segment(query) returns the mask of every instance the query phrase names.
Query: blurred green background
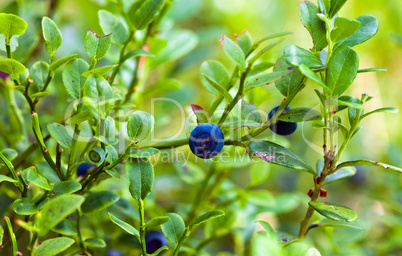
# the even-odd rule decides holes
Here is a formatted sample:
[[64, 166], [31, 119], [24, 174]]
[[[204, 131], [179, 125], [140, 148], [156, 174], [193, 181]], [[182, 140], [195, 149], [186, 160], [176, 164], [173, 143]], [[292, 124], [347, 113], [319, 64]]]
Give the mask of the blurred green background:
[[[202, 86], [199, 76], [199, 69], [202, 62], [209, 59], [220, 60], [229, 70], [233, 70], [233, 65], [224, 55], [218, 42], [223, 33], [234, 39], [234, 34], [238, 34], [247, 28], [254, 40], [278, 32], [294, 32], [278, 47], [263, 58], [274, 63], [286, 45], [294, 44], [307, 48], [312, 46], [312, 42], [298, 15], [298, 0], [175, 0], [173, 5], [161, 27], [161, 31], [174, 29], [189, 30], [191, 40], [177, 41], [184, 47], [181, 58], [171, 60], [156, 67], [145, 84], [145, 88], [150, 87], [165, 77], [178, 80], [181, 88], [157, 96], [174, 99], [180, 102], [189, 114], [189, 104], [198, 104], [208, 109], [215, 98]], [[402, 178], [400, 174], [374, 168], [358, 168], [357, 176], [327, 186], [328, 196], [327, 201], [348, 206], [358, 213], [360, 223], [365, 226], [365, 231], [346, 229], [320, 229], [312, 230], [307, 241], [321, 251], [322, 255], [402, 255]], [[364, 92], [375, 98], [366, 105], [366, 111], [391, 106], [402, 109], [402, 32], [402, 5], [400, 0], [367, 1], [354, 1], [350, 0], [340, 12], [340, 16], [354, 18], [364, 14], [374, 15], [379, 20], [380, 28], [378, 34], [367, 42], [356, 47], [360, 57], [360, 68], [383, 67], [387, 72], [359, 74], [347, 93], [357, 98]], [[97, 13], [99, 9], [114, 10], [114, 4], [104, 0], [60, 0], [49, 7], [49, 1], [20, 0], [16, 1], [0, 0], [0, 11], [18, 14], [28, 22], [28, 32], [19, 39], [20, 48], [14, 56], [30, 66], [37, 60], [47, 60], [48, 56], [43, 47], [32, 47], [32, 42], [40, 37], [40, 22], [43, 16], [51, 16], [63, 33], [63, 42], [57, 54], [57, 58], [76, 53], [87, 59], [84, 49], [84, 38], [89, 27], [101, 35]], [[269, 172], [270, 177], [257, 187], [268, 190], [274, 195], [275, 207], [262, 207], [249, 202], [245, 196], [244, 202], [233, 204], [232, 208], [239, 213], [235, 225], [244, 231], [233, 231], [233, 235], [224, 237], [210, 245], [210, 250], [236, 253], [242, 250], [237, 242], [248, 237], [256, 219], [267, 219], [276, 229], [296, 235], [308, 201], [307, 192], [312, 186], [311, 176], [280, 167], [263, 164], [260, 172]], [[385, 162], [397, 166], [402, 166], [402, 152], [401, 113], [395, 114], [376, 114], [362, 121], [363, 128], [353, 140], [343, 157], [348, 160], [364, 158]], [[186, 164], [195, 177], [183, 178], [181, 163], [158, 163], [156, 167], [157, 179], [153, 198], [148, 204], [154, 214], [168, 211], [185, 212], [194, 195], [194, 187], [206, 173], [206, 163]], [[313, 166], [320, 156], [316, 148], [307, 146], [306, 140], [320, 148], [320, 134], [307, 123], [288, 138], [278, 138], [268, 131], [261, 136], [286, 146], [302, 156]], [[51, 95], [41, 102], [38, 108], [43, 124], [63, 120], [65, 110], [70, 101], [58, 73], [49, 88]], [[183, 121], [178, 108], [171, 103], [155, 103], [156, 137], [162, 138], [176, 132], [178, 127]], [[228, 178], [215, 193], [224, 197], [248, 185], [251, 165], [238, 163], [223, 167]], [[282, 101], [282, 97], [272, 85], [263, 89], [259, 89], [247, 98], [261, 110], [267, 112]], [[26, 146], [24, 142], [13, 143], [13, 134], [10, 130], [8, 115], [10, 109], [0, 97], [0, 116], [3, 124], [0, 148], [13, 146], [21, 152]], [[318, 107], [318, 101], [313, 91], [317, 85], [309, 84], [292, 103], [290, 107]], [[115, 62], [117, 50], [116, 46], [98, 66]], [[121, 185], [108, 179], [100, 187], [119, 190]], [[144, 98], [138, 108], [150, 112], [151, 104], [150, 98]], [[186, 123], [187, 129], [181, 136], [185, 137], [190, 130], [191, 124]], [[121, 239], [114, 239], [115, 246], [126, 243]], [[32, 49], [32, 58], [24, 55], [27, 49]], [[17, 101], [24, 108], [23, 98], [17, 95]], [[29, 160], [33, 164], [40, 155], [34, 155]], [[23, 111], [24, 118], [29, 121], [29, 112]], [[128, 78], [131, 72], [128, 63], [126, 70]], [[111, 223], [107, 229], [117, 229]], [[188, 147], [183, 147], [184, 152], [189, 153]], [[192, 197], [188, 196], [188, 191], [192, 191]], [[107, 222], [104, 217], [97, 216]]]

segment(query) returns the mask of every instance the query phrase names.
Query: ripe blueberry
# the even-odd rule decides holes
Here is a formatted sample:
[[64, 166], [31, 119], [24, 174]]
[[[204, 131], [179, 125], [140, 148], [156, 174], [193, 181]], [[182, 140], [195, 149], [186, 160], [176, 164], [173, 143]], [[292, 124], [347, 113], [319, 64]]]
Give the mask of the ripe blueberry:
[[224, 143], [224, 137], [222, 132], [220, 128], [214, 124], [208, 123], [204, 123], [196, 127], [191, 133], [189, 139], [189, 145], [192, 152], [198, 157], [205, 159], [213, 158], [215, 156], [223, 149]]
[[[297, 128], [297, 123], [290, 122], [278, 121], [278, 122], [270, 126], [270, 129], [275, 133], [281, 135], [289, 135], [293, 133]], [[276, 113], [280, 106], [278, 105], [269, 112], [268, 116], [268, 120], [270, 120], [274, 115]], [[288, 110], [290, 110], [290, 107], [287, 106], [283, 112], [284, 113]]]
[[160, 248], [168, 245], [168, 242], [165, 236], [162, 232], [158, 231], [151, 231], [147, 233], [146, 232], [145, 238], [146, 246], [146, 250], [148, 254], [151, 254], [158, 250]]
[[80, 164], [77, 168], [76, 170], [77, 176], [78, 177], [82, 177], [86, 176], [86, 175], [90, 169], [94, 167], [93, 165], [86, 163], [82, 163], [84, 164]]
[[108, 249], [106, 256], [124, 256], [124, 253], [120, 251], [114, 249], [110, 249], [109, 251]]

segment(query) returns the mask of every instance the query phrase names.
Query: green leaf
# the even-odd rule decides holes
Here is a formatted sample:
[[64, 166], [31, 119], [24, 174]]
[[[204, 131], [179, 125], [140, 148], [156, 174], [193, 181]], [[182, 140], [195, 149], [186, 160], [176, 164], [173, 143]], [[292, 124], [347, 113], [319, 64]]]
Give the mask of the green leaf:
[[151, 133], [154, 127], [154, 117], [151, 115], [145, 112], [141, 111], [137, 111], [130, 115], [127, 122], [127, 131], [128, 135], [132, 140], [136, 141], [140, 141], [145, 139], [150, 136]]
[[276, 236], [275, 237], [271, 237], [267, 232], [262, 231], [258, 231], [253, 234], [251, 238], [250, 245], [250, 255], [286, 255], [281, 253], [281, 249], [278, 243]]
[[252, 190], [247, 192], [247, 198], [246, 196], [247, 202], [248, 202], [257, 206], [261, 206], [263, 207], [272, 204], [272, 201], [273, 203], [275, 199], [271, 192], [261, 189], [259, 190]]
[[312, 49], [313, 52], [319, 52], [327, 46], [326, 36], [326, 32], [325, 23], [318, 18], [317, 15], [319, 13], [319, 9], [317, 5], [308, 1], [306, 1], [299, 4], [299, 13], [301, 20], [303, 24], [309, 32], [313, 40], [314, 45]]
[[67, 118], [66, 124], [69, 124], [73, 126], [76, 124], [78, 124], [86, 121], [90, 119], [91, 118], [91, 114], [89, 110], [85, 110], [85, 111], [79, 113], [68, 119]]
[[42, 20], [42, 29], [43, 35], [45, 42], [46, 49], [50, 55], [51, 54], [54, 53], [60, 46], [62, 42], [62, 36], [60, 31], [54, 21], [47, 17], [43, 17]]
[[356, 174], [356, 168], [352, 167], [346, 167], [338, 170], [334, 173], [329, 175], [325, 178], [325, 180], [324, 184], [328, 184], [341, 180], [351, 177]]
[[289, 71], [294, 71], [294, 72], [275, 82], [276, 89], [277, 88], [280, 92], [280, 93], [286, 97], [294, 93], [296, 93], [295, 91], [303, 79], [303, 76], [297, 68], [294, 68], [288, 64], [285, 57], [284, 56], [280, 58], [279, 58], [274, 67], [274, 72]]
[[16, 75], [23, 74], [26, 72], [26, 69], [24, 65], [17, 61], [13, 59], [3, 58], [5, 59], [0, 59], [0, 71], [12, 75], [14, 78]]
[[151, 162], [147, 158], [143, 158], [137, 159], [138, 158], [133, 158], [127, 161], [125, 169], [127, 178], [129, 182], [129, 190], [133, 198], [137, 200], [145, 199], [152, 189], [154, 184], [154, 170]]
[[43, 242], [36, 248], [34, 252], [34, 256], [52, 256], [57, 255], [62, 252], [64, 251], [71, 246], [75, 242], [73, 239], [66, 237], [59, 237], [55, 238], [49, 239]]
[[274, 34], [273, 34], [262, 38], [257, 40], [256, 41], [253, 45], [253, 49], [255, 49], [259, 47], [260, 45], [266, 41], [277, 38], [282, 37], [293, 34], [294, 33], [288, 32], [282, 32]]
[[103, 58], [111, 47], [111, 41], [112, 37], [111, 34], [106, 35], [104, 36], [100, 36], [98, 35], [90, 29], [89, 29], [85, 38], [85, 49], [89, 57], [93, 59], [97, 59], [98, 60]]
[[344, 206], [315, 201], [310, 201], [309, 204], [312, 208], [320, 214], [329, 219], [331, 219], [337, 221], [354, 222], [357, 218], [357, 214], [351, 209]]
[[311, 52], [295, 45], [288, 45], [284, 50], [284, 54], [287, 61], [288, 62], [293, 65], [298, 66], [302, 65], [303, 64], [310, 68], [320, 68], [324, 67], [324, 66], [320, 59], [315, 55]]
[[88, 63], [85, 61], [81, 59], [74, 59], [74, 60], [68, 63], [65, 67], [63, 71], [63, 77], [62, 75], [64, 85], [67, 91], [72, 97], [74, 99], [78, 99], [82, 97], [83, 93], [83, 88], [86, 80], [85, 77], [82, 77], [82, 74], [88, 71], [89, 67]]
[[196, 226], [201, 225], [201, 224], [214, 219], [217, 218], [224, 216], [226, 214], [221, 210], [214, 210], [205, 213], [200, 216], [199, 216], [192, 221], [191, 222], [189, 225], [189, 230], [192, 231], [195, 227]]
[[330, 91], [330, 90], [327, 85], [325, 85], [319, 76], [309, 68], [306, 65], [302, 64], [299, 67], [300, 72], [308, 78], [315, 82], [325, 89], [326, 91]]
[[133, 158], [145, 158], [153, 156], [159, 153], [159, 150], [155, 148], [145, 148], [141, 149], [137, 148], [133, 148], [135, 149], [129, 150], [131, 151], [127, 154], [126, 155]]
[[67, 128], [63, 125], [56, 123], [51, 123], [47, 125], [47, 128], [49, 132], [53, 139], [55, 139], [56, 142], [60, 142], [60, 145], [64, 148], [68, 148], [71, 146], [72, 140], [72, 136], [68, 133]]
[[109, 117], [106, 117], [104, 124], [104, 136], [101, 136], [101, 141], [102, 141], [107, 144], [111, 144], [113, 145], [118, 143], [118, 139], [116, 137], [116, 128], [115, 121], [112, 117], [108, 116]]
[[279, 246], [280, 245], [283, 247], [287, 246], [296, 242], [299, 240], [298, 238], [292, 235], [282, 232], [278, 231], [277, 234], [279, 242]]
[[49, 190], [48, 191], [52, 189], [52, 188], [51, 184], [50, 186], [47, 179], [41, 174], [37, 171], [36, 167], [32, 166], [22, 171], [22, 174], [24, 178], [28, 184], [34, 184], [39, 187], [45, 190]]
[[13, 183], [18, 183], [18, 180], [16, 180], [10, 177], [4, 175], [0, 175], [0, 183], [4, 181], [10, 182]]
[[253, 88], [261, 86], [269, 85], [279, 80], [280, 80], [293, 73], [294, 71], [289, 70], [287, 71], [283, 71], [273, 72], [253, 77], [246, 82], [244, 87], [246, 91], [247, 90], [253, 89]]
[[265, 72], [270, 68], [274, 66], [274, 63], [268, 62], [263, 62], [253, 65], [252, 69], [249, 71], [248, 76], [248, 77], [252, 77], [260, 74]]
[[170, 217], [166, 216], [159, 216], [161, 217], [156, 217], [152, 219], [145, 223], [145, 227], [148, 229], [151, 229], [159, 226], [169, 221], [170, 219]]
[[20, 198], [16, 200], [15, 200], [13, 204], [13, 208], [16, 213], [20, 215], [31, 215], [35, 214], [38, 210], [38, 209], [33, 201], [29, 198]]
[[344, 222], [336, 221], [328, 219], [324, 219], [322, 220], [321, 220], [317, 223], [313, 224], [308, 228], [310, 229], [320, 227], [342, 227], [356, 229], [360, 230], [364, 230], [364, 228], [359, 224], [355, 222]]
[[85, 238], [84, 244], [88, 246], [89, 247], [98, 248], [102, 248], [106, 247], [106, 244], [104, 240], [100, 238], [87, 238], [86, 240]]
[[377, 113], [398, 113], [398, 109], [391, 107], [384, 107], [386, 108], [382, 108], [374, 110], [365, 114], [361, 116], [361, 120], [362, 119], [372, 114]]
[[105, 172], [111, 176], [111, 177], [116, 179], [119, 180], [120, 180], [120, 174], [114, 169], [106, 169]]
[[274, 241], [276, 242], [278, 238], [276, 233], [275, 231], [269, 223], [265, 221], [259, 220], [261, 221], [257, 221], [257, 223], [261, 224], [261, 225], [265, 230], [268, 236], [268, 238], [270, 241]]
[[11, 148], [4, 148], [6, 149], [2, 149], [1, 152], [7, 159], [11, 161], [15, 159], [18, 155], [18, 153], [15, 149]]
[[185, 234], [186, 230], [184, 221], [183, 220], [178, 214], [174, 213], [168, 213], [164, 215], [170, 218], [169, 222], [163, 223], [161, 227], [164, 234], [169, 241], [174, 244], [178, 244], [178, 242], [182, 239]]
[[328, 13], [330, 18], [332, 19], [339, 11], [347, 1], [348, 0], [330, 0], [331, 4], [331, 7], [329, 13]]
[[118, 153], [114, 147], [112, 146], [106, 146], [105, 149], [105, 151], [107, 155], [106, 159], [109, 163], [113, 162], [113, 161], [118, 159]]
[[62, 195], [51, 200], [47, 202], [36, 216], [36, 226], [39, 227], [39, 236], [43, 236], [52, 228], [62, 221], [74, 211], [82, 204], [84, 200], [84, 196], [74, 195]]
[[206, 79], [211, 86], [220, 94], [225, 98], [228, 103], [232, 101], [233, 99], [231, 95], [229, 93], [223, 86], [207, 75], [205, 74], [201, 74], [201, 77]]
[[236, 117], [234, 117], [229, 120], [227, 120], [221, 125], [221, 129], [226, 130], [231, 130], [239, 128], [244, 127], [252, 128], [261, 127], [262, 123], [258, 123], [252, 120], [248, 120], [240, 119]]
[[201, 81], [204, 86], [207, 90], [213, 94], [217, 94], [219, 92], [218, 91], [213, 84], [209, 82], [207, 78], [202, 76], [202, 74], [206, 75], [207, 76], [220, 85], [226, 90], [229, 84], [230, 77], [229, 73], [225, 67], [224, 65], [217, 61], [213, 60], [202, 62], [200, 70], [201, 74]]
[[253, 42], [252, 43], [252, 38], [250, 34], [247, 30], [244, 30], [240, 35], [236, 35], [236, 37], [238, 44], [243, 51], [243, 52], [246, 56], [248, 53], [252, 48]]
[[123, 62], [131, 58], [138, 57], [138, 56], [142, 56], [155, 57], [153, 54], [143, 49], [137, 49], [133, 50], [124, 55], [123, 60]]
[[0, 13], [0, 34], [4, 35], [5, 39], [6, 45], [10, 45], [10, 41], [11, 39], [14, 35], [18, 36], [22, 36], [25, 32], [27, 28], [27, 23], [21, 18], [13, 14], [5, 13]]
[[99, 10], [98, 13], [99, 23], [101, 27], [104, 34], [108, 34], [113, 33], [112, 38], [112, 42], [115, 44], [120, 46], [126, 42], [128, 38], [128, 29], [124, 22], [123, 22], [122, 18], [112, 13], [105, 10]]
[[259, 123], [263, 123], [261, 122], [263, 121], [260, 113], [259, 112], [259, 111], [255, 105], [256, 104], [248, 104], [243, 98], [241, 105], [241, 113], [242, 119], [249, 120]]
[[244, 71], [246, 67], [246, 63], [245, 56], [241, 48], [233, 41], [225, 35], [222, 35], [222, 37], [220, 41], [219, 41], [225, 53], [240, 69], [240, 70]]
[[81, 209], [83, 213], [89, 213], [95, 211], [101, 210], [106, 208], [113, 204], [119, 200], [119, 195], [111, 191], [101, 191], [99, 192], [94, 192], [87, 196], [84, 203], [82, 204]]
[[350, 101], [345, 100], [341, 100], [343, 96], [346, 96], [344, 95], [336, 99], [330, 99], [329, 102], [333, 102], [337, 105], [339, 105], [338, 107], [339, 109], [339, 106], [346, 106], [352, 108], [361, 109], [364, 107], [361, 103], [360, 105], [360, 100], [359, 100], [355, 102], [350, 100]]
[[330, 10], [330, 4], [331, 6], [330, 0], [318, 0], [318, 5], [321, 12], [322, 13], [327, 15]]
[[191, 105], [192, 109], [196, 117], [198, 125], [204, 123], [209, 123], [211, 122], [211, 118], [209, 114], [205, 109], [198, 105], [192, 104]]
[[40, 86], [42, 86], [45, 82], [47, 79], [49, 72], [49, 65], [46, 63], [42, 61], [38, 61], [33, 64], [30, 70], [30, 76], [35, 83]]
[[355, 20], [360, 22], [362, 24], [361, 25], [357, 31], [352, 35], [342, 42], [339, 43], [335, 45], [335, 47], [344, 46], [348, 46], [352, 47], [356, 45], [360, 44], [366, 41], [372, 37], [377, 33], [379, 26], [378, 22], [374, 16], [370, 15], [362, 15], [355, 19]]
[[98, 75], [103, 76], [105, 75], [114, 68], [118, 66], [118, 64], [115, 65], [107, 66], [94, 69], [92, 69], [82, 74], [83, 77], [87, 77], [91, 75]]
[[45, 91], [46, 92], [38, 92], [31, 95], [29, 96], [32, 98], [40, 98], [45, 97], [50, 95], [50, 93]]
[[314, 175], [316, 174], [315, 172], [309, 165], [293, 152], [277, 144], [267, 141], [252, 141], [249, 145], [249, 149], [251, 154], [256, 156], [267, 162], [268, 162], [293, 169], [310, 173]]
[[336, 17], [334, 23], [334, 28], [331, 32], [331, 40], [336, 43], [345, 39], [354, 34], [359, 28], [361, 24], [359, 21], [341, 17]]
[[320, 112], [314, 109], [308, 108], [292, 108], [294, 109], [287, 110], [282, 113], [279, 117], [278, 119], [282, 121], [289, 122], [303, 122], [308, 121], [319, 120], [322, 118]]
[[77, 231], [76, 224], [72, 221], [68, 219], [66, 219], [57, 225], [53, 228], [51, 230], [57, 233], [67, 236], [73, 236], [77, 235]]
[[402, 173], [402, 169], [398, 167], [392, 166], [384, 163], [372, 161], [370, 160], [356, 160], [354, 161], [350, 161], [344, 162], [338, 165], [336, 168], [337, 169], [343, 168], [347, 166], [376, 166], [381, 167], [385, 169], [396, 171]]
[[53, 72], [54, 72], [63, 65], [73, 60], [78, 58], [78, 54], [73, 54], [75, 55], [69, 55], [71, 56], [64, 57], [52, 63], [49, 67], [50, 71]]
[[54, 184], [53, 188], [50, 192], [49, 194], [53, 197], [55, 197], [67, 194], [71, 194], [81, 189], [81, 184], [75, 181], [71, 180], [67, 181], [62, 181]]
[[110, 213], [108, 213], [111, 220], [111, 221], [120, 227], [125, 231], [130, 234], [136, 236], [138, 239], [140, 236], [139, 231], [129, 224], [121, 220], [109, 212]]
[[147, 27], [155, 18], [157, 16], [165, 1], [166, 0], [145, 0], [139, 6], [135, 4], [130, 9], [128, 14], [133, 24], [137, 30], [141, 30]]
[[347, 46], [342, 46], [335, 51], [331, 57], [328, 64], [327, 75], [327, 83], [328, 87], [332, 90], [332, 95], [342, 95], [348, 88], [353, 82], [356, 77], [358, 69], [359, 63], [359, 57], [357, 52], [353, 49]]
[[83, 88], [84, 102], [85, 106], [90, 110], [91, 114], [98, 118], [100, 112], [105, 119], [106, 108], [102, 106], [114, 98], [114, 94], [110, 85], [106, 79], [99, 75], [90, 75], [87, 79], [85, 83]]

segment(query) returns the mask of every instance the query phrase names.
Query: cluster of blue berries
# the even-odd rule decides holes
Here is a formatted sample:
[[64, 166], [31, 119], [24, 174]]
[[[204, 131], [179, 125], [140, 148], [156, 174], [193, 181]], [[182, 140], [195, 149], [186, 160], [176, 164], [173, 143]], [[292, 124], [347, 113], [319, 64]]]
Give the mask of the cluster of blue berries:
[[[208, 123], [203, 123], [194, 128], [190, 135], [189, 140], [189, 146], [194, 155], [198, 157], [203, 159], [207, 159], [215, 157], [223, 148], [224, 144], [224, 136], [220, 128], [214, 124]], [[289, 122], [279, 121], [269, 127], [275, 133], [281, 135], [289, 135], [296, 131], [297, 127], [297, 123]], [[279, 108], [281, 106], [277, 106], [271, 110], [268, 115], [268, 121], [272, 118]], [[288, 107], [281, 113], [283, 113], [291, 109]]]

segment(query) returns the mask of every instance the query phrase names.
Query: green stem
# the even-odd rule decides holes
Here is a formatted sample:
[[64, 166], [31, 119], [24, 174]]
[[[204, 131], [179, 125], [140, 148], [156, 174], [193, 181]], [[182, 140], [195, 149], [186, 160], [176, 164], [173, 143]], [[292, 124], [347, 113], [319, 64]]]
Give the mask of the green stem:
[[120, 53], [118, 66], [116, 68], [113, 72], [109, 80], [109, 83], [112, 85], [115, 79], [115, 78], [123, 65], [125, 60], [124, 58], [124, 54], [127, 46], [131, 41], [133, 37], [135, 32], [132, 30], [130, 30], [130, 33], [128, 38], [124, 45], [121, 48]]
[[77, 212], [77, 220], [76, 224], [78, 240], [81, 251], [83, 253], [86, 255], [87, 255], [83, 241], [80, 228], [80, 224], [81, 214], [79, 210], [75, 211]]
[[181, 246], [182, 246], [182, 244], [187, 236], [189, 235], [189, 231], [187, 226], [186, 229], [182, 237], [179, 241], [174, 250], [173, 256], [177, 256], [179, 254]]
[[17, 255], [18, 250], [17, 241], [14, 233], [13, 232], [12, 224], [11, 224], [10, 220], [6, 215], [4, 218], [7, 224], [7, 225], [9, 232], [10, 238], [12, 242], [13, 250], [13, 255]]
[[30, 256], [34, 256], [34, 250], [36, 242], [38, 238], [38, 234], [37, 232], [33, 232], [33, 234], [30, 244], [29, 248], [30, 254]]
[[148, 255], [146, 250], [145, 231], [145, 216], [144, 203], [142, 199], [140, 198], [138, 202], [139, 202], [139, 207], [140, 225], [140, 241], [142, 249], [143, 256], [147, 256]]
[[[73, 137], [72, 139], [71, 148], [69, 156], [67, 172], [67, 177], [71, 177], [71, 176], [73, 172], [71, 169], [75, 162], [75, 158], [77, 147], [79, 137], [81, 130], [81, 125], [79, 124], [75, 124]], [[83, 109], [83, 103], [81, 102], [79, 102], [77, 108], [76, 114], [81, 113]]]
[[[228, 91], [236, 84], [238, 76], [239, 70], [237, 66], [234, 70], [228, 83], [227, 90]], [[220, 105], [224, 98], [220, 93], [217, 98], [213, 103], [209, 111], [209, 114], [212, 116], [215, 112], [219, 105]]]

